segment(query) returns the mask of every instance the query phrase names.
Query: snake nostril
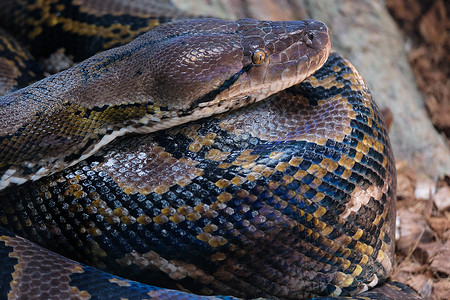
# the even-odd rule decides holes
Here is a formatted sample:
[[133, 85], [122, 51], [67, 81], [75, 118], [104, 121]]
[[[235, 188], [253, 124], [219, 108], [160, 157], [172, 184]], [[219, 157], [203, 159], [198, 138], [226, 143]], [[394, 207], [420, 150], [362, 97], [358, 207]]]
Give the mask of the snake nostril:
[[313, 41], [314, 37], [315, 37], [313, 33], [309, 33], [308, 32], [307, 37], [310, 41]]

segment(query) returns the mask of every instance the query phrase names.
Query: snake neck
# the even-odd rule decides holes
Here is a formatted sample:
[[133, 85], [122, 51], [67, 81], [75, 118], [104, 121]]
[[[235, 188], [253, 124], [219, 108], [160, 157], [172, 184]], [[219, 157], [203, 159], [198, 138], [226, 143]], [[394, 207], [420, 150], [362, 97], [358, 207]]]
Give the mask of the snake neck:
[[5, 122], [0, 125], [0, 189], [52, 174], [85, 159], [119, 136], [132, 132], [153, 132], [244, 106], [260, 100], [289, 86], [300, 82], [322, 66], [328, 56], [330, 45], [328, 31], [324, 24], [314, 20], [285, 22], [269, 22], [244, 19], [235, 22], [215, 19], [198, 19], [164, 24], [139, 37], [129, 44], [100, 53], [63, 72], [54, 75], [0, 99], [0, 116]]

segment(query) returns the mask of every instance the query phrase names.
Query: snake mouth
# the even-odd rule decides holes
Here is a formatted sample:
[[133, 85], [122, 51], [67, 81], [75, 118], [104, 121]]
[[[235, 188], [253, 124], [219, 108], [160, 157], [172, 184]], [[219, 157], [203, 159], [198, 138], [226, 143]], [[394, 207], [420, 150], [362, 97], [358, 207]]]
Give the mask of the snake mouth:
[[[185, 114], [187, 115], [193, 112], [198, 117], [203, 117], [208, 115], [221, 113], [230, 110], [237, 109], [262, 100], [280, 91], [300, 83], [314, 73], [324, 65], [327, 60], [330, 53], [331, 46], [329, 38], [325, 44], [313, 55], [304, 55], [296, 62], [294, 66], [285, 69], [281, 74], [281, 80], [277, 80], [263, 85], [256, 85], [252, 88], [244, 89], [239, 92], [231, 96], [233, 84], [238, 81], [241, 76], [245, 76], [252, 69], [253, 65], [248, 65], [235, 74], [227, 80], [218, 88], [207, 94], [194, 103]], [[291, 75], [295, 71], [295, 76]]]
[[315, 20], [300, 21], [267, 22], [281, 24], [284, 32], [275, 38], [273, 34], [265, 43], [265, 47], [269, 54], [265, 64], [257, 64], [250, 62], [223, 82], [220, 86], [191, 103], [186, 112], [191, 112], [197, 109], [209, 108], [216, 113], [241, 107], [263, 99], [279, 91], [299, 83], [311, 75], [325, 63], [329, 55], [331, 46], [328, 27], [323, 23]]
[[[328, 58], [331, 50], [331, 44], [328, 29], [323, 23], [314, 20], [310, 20], [312, 24], [312, 29], [304, 33], [298, 41], [290, 46], [282, 53], [278, 53], [270, 57], [271, 63], [267, 69], [260, 83], [251, 82], [247, 88], [242, 89], [232, 97], [231, 92], [228, 88], [232, 88], [232, 84], [229, 84], [220, 90], [224, 94], [223, 98], [228, 96], [233, 104], [227, 105], [227, 109], [235, 109], [264, 99], [273, 94], [300, 83], [314, 73], [324, 65]], [[234, 81], [260, 67], [251, 65], [240, 71], [237, 78], [233, 78]], [[282, 61], [282, 56], [289, 57], [299, 57], [299, 58], [286, 61]], [[303, 55], [298, 54], [303, 52]]]

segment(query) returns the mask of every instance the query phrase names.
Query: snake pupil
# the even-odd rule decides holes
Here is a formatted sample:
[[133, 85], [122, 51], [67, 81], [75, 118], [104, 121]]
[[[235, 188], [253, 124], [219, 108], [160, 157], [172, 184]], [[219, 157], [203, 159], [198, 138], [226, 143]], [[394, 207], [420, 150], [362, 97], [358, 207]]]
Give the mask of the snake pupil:
[[257, 65], [263, 63], [265, 59], [266, 55], [264, 51], [260, 49], [256, 50], [252, 53], [252, 62]]

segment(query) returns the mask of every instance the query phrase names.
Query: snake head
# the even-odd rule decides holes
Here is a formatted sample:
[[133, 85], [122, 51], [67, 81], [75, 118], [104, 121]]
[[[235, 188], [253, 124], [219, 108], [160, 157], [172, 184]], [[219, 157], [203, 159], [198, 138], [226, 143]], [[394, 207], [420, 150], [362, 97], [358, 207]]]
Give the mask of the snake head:
[[159, 59], [151, 63], [152, 72], [155, 76], [155, 82], [149, 88], [151, 93], [172, 111], [178, 111], [180, 115], [195, 115], [195, 118], [203, 117], [240, 107], [265, 98], [277, 92], [302, 81], [325, 63], [330, 50], [330, 39], [327, 27], [317, 20], [275, 22], [246, 19], [231, 21], [212, 19], [201, 19], [184, 21], [161, 26], [156, 29], [162, 37], [153, 53]]
[[330, 49], [330, 39], [327, 27], [321, 22], [314, 20], [277, 22], [257, 21], [250, 19], [239, 20], [243, 51], [243, 71], [235, 83], [222, 93], [222, 98], [242, 99], [249, 98], [253, 101], [258, 101], [291, 86], [299, 83], [312, 74], [324, 64], [328, 57]]

